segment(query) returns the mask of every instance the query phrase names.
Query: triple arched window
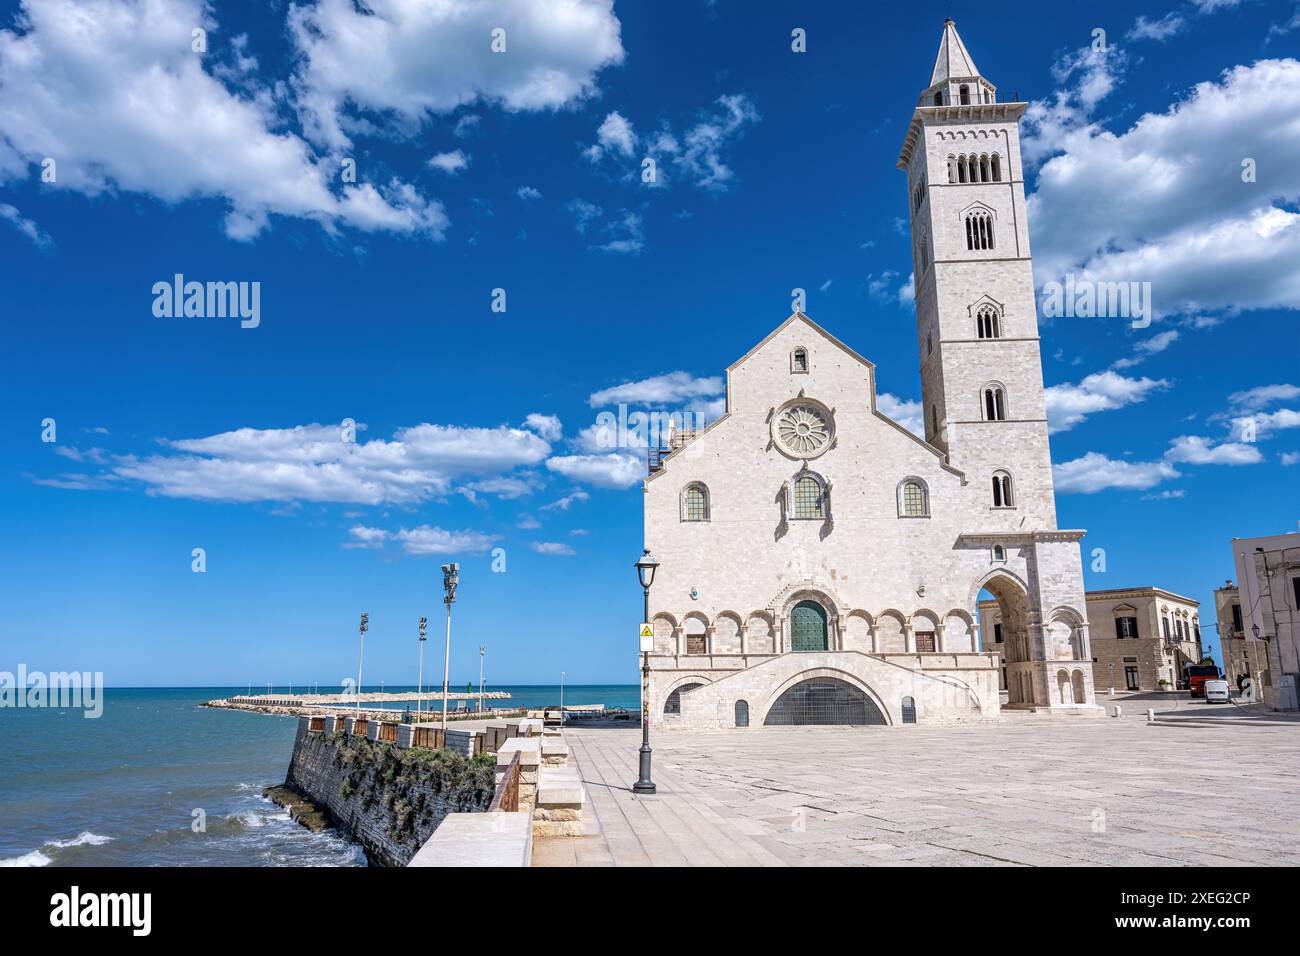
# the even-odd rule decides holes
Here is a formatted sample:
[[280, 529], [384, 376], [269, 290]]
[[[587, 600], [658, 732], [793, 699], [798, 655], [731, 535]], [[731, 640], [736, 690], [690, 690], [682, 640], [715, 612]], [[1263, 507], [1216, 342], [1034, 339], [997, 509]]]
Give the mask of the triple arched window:
[[992, 250], [994, 246], [994, 226], [992, 214], [988, 210], [980, 208], [968, 213], [965, 218], [967, 250]]
[[710, 501], [708, 487], [702, 483], [696, 482], [688, 485], [683, 489], [681, 501], [681, 521], [710, 521]]
[[1005, 389], [1000, 384], [990, 383], [983, 388], [982, 395], [982, 402], [983, 420], [988, 421], [1005, 421], [1007, 417]]
[[1004, 470], [995, 471], [992, 477], [993, 507], [1006, 508], [1014, 507], [1014, 491], [1010, 474]]
[[922, 479], [915, 477], [908, 477], [898, 484], [898, 511], [899, 517], [929, 517], [930, 513], [928, 487]]
[[998, 153], [982, 153], [976, 154], [948, 155], [949, 184], [970, 184], [1002, 182], [1001, 160]]
[[976, 313], [977, 327], [977, 338], [982, 339], [989, 339], [1000, 338], [1002, 334], [1000, 313], [996, 308], [990, 305], [986, 305], [979, 308]]

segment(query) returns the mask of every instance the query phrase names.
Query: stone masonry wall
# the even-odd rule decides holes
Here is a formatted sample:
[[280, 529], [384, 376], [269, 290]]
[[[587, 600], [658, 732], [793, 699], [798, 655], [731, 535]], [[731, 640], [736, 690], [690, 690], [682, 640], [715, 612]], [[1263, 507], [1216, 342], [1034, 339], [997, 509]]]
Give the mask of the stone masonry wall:
[[372, 865], [404, 866], [450, 812], [485, 811], [495, 789], [493, 756], [468, 759], [452, 752], [400, 747], [341, 734], [306, 733], [300, 725], [285, 785], [307, 798], [328, 815], [332, 824], [361, 843]]

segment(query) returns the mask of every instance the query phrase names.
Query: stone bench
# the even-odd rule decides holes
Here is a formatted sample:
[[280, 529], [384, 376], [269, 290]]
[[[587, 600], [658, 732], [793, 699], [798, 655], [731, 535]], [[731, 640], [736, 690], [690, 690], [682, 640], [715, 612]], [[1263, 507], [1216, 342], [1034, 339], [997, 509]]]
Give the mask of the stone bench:
[[520, 756], [519, 775], [519, 805], [522, 810], [526, 805], [530, 810], [535, 801], [539, 769], [541, 765], [541, 741], [536, 738], [527, 738], [516, 737], [507, 739], [497, 752], [497, 764], [496, 777], [498, 785], [516, 753]]
[[531, 812], [520, 812], [463, 812], [448, 814], [407, 865], [413, 867], [531, 867], [533, 830]]
[[585, 801], [585, 788], [578, 768], [545, 766], [540, 769], [533, 820], [534, 834], [540, 836], [582, 836], [582, 811]]
[[542, 740], [541, 745], [542, 764], [546, 767], [562, 767], [566, 765], [568, 760], [569, 750], [567, 743], [562, 736], [545, 735]]
[[544, 728], [544, 723], [541, 718], [523, 718], [519, 722], [519, 734], [526, 737], [542, 735]]

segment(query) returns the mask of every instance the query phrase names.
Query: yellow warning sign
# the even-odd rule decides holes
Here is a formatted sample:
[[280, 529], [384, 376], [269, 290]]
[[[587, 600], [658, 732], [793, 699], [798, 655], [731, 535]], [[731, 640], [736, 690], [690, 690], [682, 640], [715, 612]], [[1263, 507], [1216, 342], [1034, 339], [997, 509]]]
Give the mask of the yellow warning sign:
[[653, 652], [654, 647], [653, 630], [649, 622], [644, 622], [640, 625], [639, 634], [639, 645], [641, 653], [648, 654]]
[[653, 637], [653, 632], [650, 623], [643, 623], [640, 629], [639, 636], [642, 638], [648, 638]]

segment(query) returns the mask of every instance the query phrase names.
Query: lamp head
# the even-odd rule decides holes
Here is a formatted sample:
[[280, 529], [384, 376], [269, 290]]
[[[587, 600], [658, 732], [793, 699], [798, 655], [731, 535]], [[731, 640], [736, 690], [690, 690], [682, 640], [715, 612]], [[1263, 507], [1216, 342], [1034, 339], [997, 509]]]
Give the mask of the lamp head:
[[652, 555], [650, 549], [646, 548], [640, 558], [635, 564], [642, 588], [648, 590], [652, 585], [659, 563]]
[[368, 631], [368, 613], [363, 612], [360, 617], [360, 632], [363, 634]]

